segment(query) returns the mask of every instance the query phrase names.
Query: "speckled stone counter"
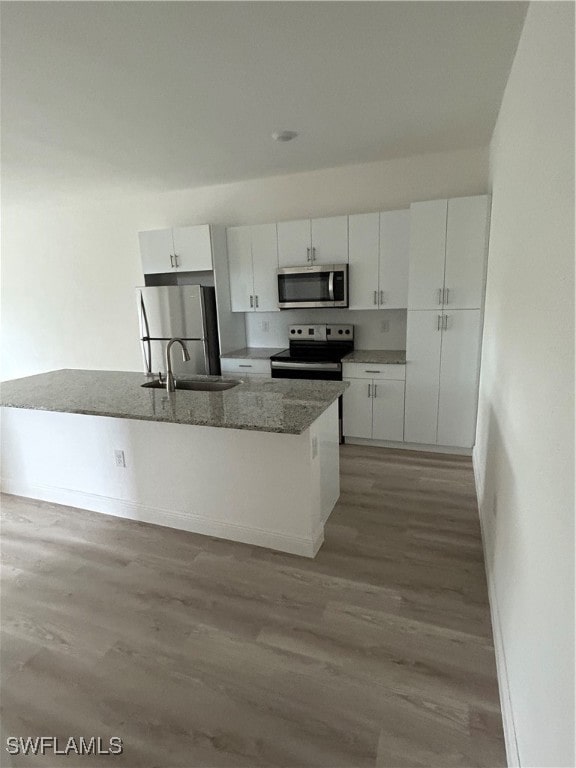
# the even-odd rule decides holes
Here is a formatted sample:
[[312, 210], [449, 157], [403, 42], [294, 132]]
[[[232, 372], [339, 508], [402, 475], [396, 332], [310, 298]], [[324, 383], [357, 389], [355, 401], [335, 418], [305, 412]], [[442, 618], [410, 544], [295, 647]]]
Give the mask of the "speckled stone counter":
[[71, 369], [55, 371], [1, 383], [0, 391], [0, 405], [7, 407], [204, 426], [292, 434], [301, 434], [344, 392], [347, 383], [324, 381], [277, 379], [248, 380], [230, 376], [222, 377], [193, 377], [198, 379], [213, 380], [234, 378], [242, 383], [229, 390], [218, 392], [180, 390], [169, 394], [164, 389], [142, 388], [142, 384], [149, 380], [145, 375], [131, 372], [80, 370]]
[[406, 364], [406, 350], [355, 350], [343, 358], [343, 362], [350, 363], [363, 363], [386, 364]]
[[251, 359], [255, 360], [260, 359], [268, 359], [273, 355], [282, 351], [287, 347], [275, 348], [259, 348], [249, 347], [226, 353], [221, 355], [221, 358], [242, 359]]

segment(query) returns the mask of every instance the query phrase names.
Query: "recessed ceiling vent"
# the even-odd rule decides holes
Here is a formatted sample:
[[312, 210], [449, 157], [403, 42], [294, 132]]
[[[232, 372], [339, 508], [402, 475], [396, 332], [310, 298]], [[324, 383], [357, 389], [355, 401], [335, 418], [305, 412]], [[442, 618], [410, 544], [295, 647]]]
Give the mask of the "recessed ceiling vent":
[[276, 141], [283, 142], [288, 142], [292, 140], [298, 136], [298, 133], [296, 131], [284, 130], [282, 131], [276, 131], [272, 134], [272, 138]]

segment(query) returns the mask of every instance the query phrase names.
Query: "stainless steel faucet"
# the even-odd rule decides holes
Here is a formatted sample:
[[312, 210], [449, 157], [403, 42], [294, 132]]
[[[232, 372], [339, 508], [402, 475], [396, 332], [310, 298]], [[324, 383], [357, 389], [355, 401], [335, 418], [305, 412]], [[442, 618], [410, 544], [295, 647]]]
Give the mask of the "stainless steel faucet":
[[180, 338], [174, 337], [167, 343], [166, 350], [166, 369], [167, 373], [166, 384], [166, 388], [168, 392], [174, 392], [176, 388], [172, 370], [171, 351], [172, 346], [176, 343], [180, 344], [182, 348], [182, 357], [185, 362], [190, 360], [190, 356], [184, 341]]

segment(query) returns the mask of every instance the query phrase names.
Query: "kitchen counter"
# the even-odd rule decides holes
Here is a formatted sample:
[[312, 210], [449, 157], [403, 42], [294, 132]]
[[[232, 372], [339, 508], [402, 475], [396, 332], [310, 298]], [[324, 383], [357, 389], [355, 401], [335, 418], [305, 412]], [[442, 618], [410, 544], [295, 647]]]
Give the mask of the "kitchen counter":
[[7, 407], [180, 424], [300, 435], [344, 392], [347, 384], [343, 382], [262, 378], [257, 381], [228, 376], [222, 377], [193, 377], [208, 380], [235, 379], [242, 382], [230, 390], [216, 392], [179, 390], [169, 395], [165, 389], [144, 388], [140, 385], [148, 381], [145, 375], [132, 372], [65, 369], [1, 383], [0, 405]]
[[343, 358], [342, 363], [362, 363], [385, 364], [406, 364], [406, 350], [355, 350]]
[[234, 351], [221, 354], [220, 358], [243, 359], [250, 359], [254, 360], [263, 359], [267, 360], [273, 355], [282, 351], [287, 347], [277, 348], [265, 348], [247, 347]]

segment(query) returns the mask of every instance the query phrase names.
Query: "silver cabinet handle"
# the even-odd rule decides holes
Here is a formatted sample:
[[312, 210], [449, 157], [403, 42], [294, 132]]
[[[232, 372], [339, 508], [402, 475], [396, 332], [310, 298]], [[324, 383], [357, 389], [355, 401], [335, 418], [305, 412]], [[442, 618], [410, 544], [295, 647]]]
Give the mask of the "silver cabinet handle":
[[170, 260], [171, 266], [173, 269], [174, 265], [173, 258], [173, 254], [170, 254]]
[[250, 364], [239, 364], [238, 367], [241, 368], [251, 368], [254, 367]]
[[258, 308], [259, 304], [259, 298], [257, 294], [255, 297], [255, 307]]
[[312, 247], [312, 261], [314, 262], [316, 259], [316, 248], [314, 247]]
[[380, 290], [380, 304], [384, 304], [384, 291], [382, 290]]
[[377, 386], [378, 385], [374, 384], [374, 390], [373, 397], [376, 398], [377, 396]]
[[441, 305], [442, 305], [443, 301], [443, 288], [439, 288], [438, 291], [438, 304]]
[[174, 254], [175, 267], [177, 268], [179, 267], [178, 256], [177, 254]]
[[250, 295], [250, 307], [253, 308], [254, 306], [254, 302], [253, 295]]
[[307, 250], [307, 261], [310, 262], [311, 262], [311, 248], [309, 247], [305, 250]]
[[369, 399], [371, 396], [371, 384], [368, 384], [368, 395], [367, 395]]
[[446, 288], [445, 291], [444, 305], [449, 303], [449, 288]]
[[365, 369], [365, 372], [370, 373], [380, 373], [380, 371], [378, 370], [373, 370]]
[[437, 331], [440, 331], [441, 329], [441, 325], [443, 322], [443, 320], [442, 315], [438, 315], [437, 318]]
[[378, 301], [378, 293], [375, 289], [374, 294], [374, 305], [377, 305]]
[[443, 330], [447, 330], [448, 328], [448, 315], [444, 315], [443, 318], [443, 324], [442, 326]]

